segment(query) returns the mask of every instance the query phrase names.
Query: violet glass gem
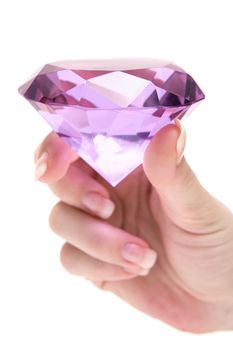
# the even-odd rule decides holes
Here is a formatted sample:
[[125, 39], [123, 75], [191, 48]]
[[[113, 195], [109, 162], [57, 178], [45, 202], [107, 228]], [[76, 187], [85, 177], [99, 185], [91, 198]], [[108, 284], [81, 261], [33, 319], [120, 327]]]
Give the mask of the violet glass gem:
[[34, 77], [19, 88], [19, 92], [28, 100], [64, 141], [68, 144], [93, 168], [114, 187], [137, 167], [142, 164], [144, 152], [152, 137], [163, 127], [169, 123], [173, 123], [175, 118], [181, 119], [188, 110], [204, 98], [204, 94], [190, 75], [173, 63], [151, 59], [110, 59], [106, 60], [86, 60], [59, 62], [46, 65]]

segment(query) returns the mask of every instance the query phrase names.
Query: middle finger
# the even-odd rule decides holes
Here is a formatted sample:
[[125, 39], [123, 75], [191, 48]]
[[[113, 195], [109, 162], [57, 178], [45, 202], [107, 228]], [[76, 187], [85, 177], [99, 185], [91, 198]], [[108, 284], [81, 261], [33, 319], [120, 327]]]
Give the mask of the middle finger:
[[60, 201], [52, 210], [50, 217], [50, 226], [54, 232], [58, 234], [72, 245], [89, 255], [100, 260], [110, 263], [130, 268], [138, 265], [144, 268], [150, 268], [154, 265], [156, 258], [156, 254], [153, 250], [149, 249], [148, 244], [141, 238], [111, 225], [105, 221], [99, 219], [89, 215], [80, 210], [70, 206]]

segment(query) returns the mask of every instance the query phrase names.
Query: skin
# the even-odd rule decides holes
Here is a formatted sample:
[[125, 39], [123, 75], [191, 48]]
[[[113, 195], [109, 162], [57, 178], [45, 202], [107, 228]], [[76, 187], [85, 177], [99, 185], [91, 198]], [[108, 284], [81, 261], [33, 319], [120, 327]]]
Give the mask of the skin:
[[[185, 133], [181, 123], [164, 127], [150, 143], [145, 152], [143, 164], [116, 186], [112, 187], [71, 150], [55, 133], [50, 133], [35, 151], [35, 162], [45, 151], [47, 155], [47, 168], [39, 180], [47, 184], [60, 200], [52, 210], [49, 219], [51, 229], [66, 240], [61, 252], [61, 263], [71, 273], [86, 278], [103, 290], [112, 292], [139, 310], [176, 328], [187, 332], [200, 333], [233, 329], [233, 214], [219, 201], [204, 189], [182, 155], [185, 147]], [[157, 253], [157, 261], [146, 276], [140, 276], [138, 264], [131, 263], [122, 257], [121, 252], [126, 243], [136, 243], [143, 247], [149, 247]], [[91, 212], [82, 203], [83, 194], [92, 191], [99, 193], [103, 198], [110, 198], [115, 204], [115, 210], [108, 219], [100, 219], [98, 210]], [[134, 268], [135, 273], [125, 272], [124, 267]], [[99, 205], [101, 209], [101, 199]]]

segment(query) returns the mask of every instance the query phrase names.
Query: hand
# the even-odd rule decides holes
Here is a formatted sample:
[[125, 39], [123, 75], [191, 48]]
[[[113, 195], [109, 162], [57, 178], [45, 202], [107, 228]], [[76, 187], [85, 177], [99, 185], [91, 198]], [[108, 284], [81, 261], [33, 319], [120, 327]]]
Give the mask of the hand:
[[181, 330], [198, 333], [220, 330], [233, 329], [233, 214], [220, 202], [204, 189], [182, 155], [185, 147], [185, 131], [178, 120], [175, 125], [166, 126], [153, 139], [146, 150], [143, 165], [139, 167], [117, 186], [113, 188], [80, 158], [54, 133], [49, 134], [35, 152], [36, 170], [36, 177], [48, 184], [50, 188], [61, 200], [52, 210], [49, 221], [52, 229], [67, 241], [61, 251], [61, 262], [70, 273], [82, 276], [91, 281], [100, 288], [114, 293], [136, 308]]

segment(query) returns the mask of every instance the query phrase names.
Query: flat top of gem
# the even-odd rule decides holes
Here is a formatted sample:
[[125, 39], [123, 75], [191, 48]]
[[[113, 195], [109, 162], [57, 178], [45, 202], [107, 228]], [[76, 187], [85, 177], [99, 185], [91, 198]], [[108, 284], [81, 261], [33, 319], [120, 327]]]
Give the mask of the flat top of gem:
[[[153, 68], [166, 66], [173, 63], [169, 61], [156, 59], [152, 58], [148, 58], [140, 59], [136, 58], [116, 59], [111, 58], [109, 59], [93, 59], [77, 60], [59, 61], [51, 63], [51, 65], [63, 68], [69, 69], [92, 70], [104, 70], [108, 71], [125, 70], [134, 69]], [[183, 71], [180, 67], [179, 69]]]
[[29, 100], [42, 103], [49, 105], [74, 105], [85, 108], [99, 108], [103, 109], [130, 108], [139, 108], [163, 106], [182, 106], [192, 104], [204, 98], [204, 95], [191, 76], [178, 66], [170, 62], [161, 60], [147, 58], [147, 59], [128, 59], [121, 60], [117, 59], [93, 60], [61, 61], [45, 65], [35, 77], [22, 86], [19, 90], [22, 95]]

